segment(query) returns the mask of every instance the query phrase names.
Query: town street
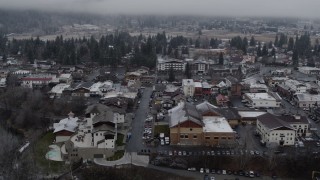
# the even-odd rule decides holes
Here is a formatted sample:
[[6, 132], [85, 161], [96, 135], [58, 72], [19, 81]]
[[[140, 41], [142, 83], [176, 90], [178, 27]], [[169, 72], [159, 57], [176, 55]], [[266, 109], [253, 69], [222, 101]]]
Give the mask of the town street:
[[149, 103], [150, 97], [152, 93], [152, 88], [150, 87], [144, 88], [142, 96], [140, 100], [140, 105], [139, 103], [138, 108], [136, 111], [134, 120], [132, 122], [130, 131], [132, 135], [129, 141], [126, 145], [126, 151], [129, 152], [139, 152], [144, 148], [142, 136], [143, 136], [144, 124], [146, 117], [149, 112]]

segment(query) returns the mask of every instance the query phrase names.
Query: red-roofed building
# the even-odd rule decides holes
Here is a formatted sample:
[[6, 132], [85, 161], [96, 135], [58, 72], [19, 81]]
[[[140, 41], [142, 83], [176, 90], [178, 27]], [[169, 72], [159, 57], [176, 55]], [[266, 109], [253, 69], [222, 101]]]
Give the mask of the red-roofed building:
[[54, 76], [50, 75], [46, 75], [42, 76], [31, 76], [25, 77], [21, 79], [22, 83], [23, 88], [24, 87], [33, 88], [35, 86], [45, 86], [49, 84], [54, 78]]
[[229, 101], [229, 100], [228, 96], [225, 96], [221, 94], [220, 93], [217, 97], [216, 95], [216, 99], [217, 105], [226, 106], [227, 106], [227, 105]]

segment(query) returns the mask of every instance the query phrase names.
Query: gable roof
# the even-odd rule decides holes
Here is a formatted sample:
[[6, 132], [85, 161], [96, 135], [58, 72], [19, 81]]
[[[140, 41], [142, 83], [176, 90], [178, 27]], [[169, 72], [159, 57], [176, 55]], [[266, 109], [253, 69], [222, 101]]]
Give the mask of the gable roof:
[[222, 116], [228, 120], [236, 120], [241, 118], [239, 114], [238, 115], [238, 110], [234, 108], [219, 108], [215, 110]]
[[109, 110], [111, 109], [107, 106], [99, 103], [98, 103], [88, 106], [85, 112], [86, 114], [91, 113], [99, 114]]
[[54, 132], [52, 133], [56, 133], [64, 130], [67, 131], [71, 132], [75, 132], [77, 127], [78, 127], [78, 122], [77, 124], [78, 119], [77, 117], [73, 118], [71, 117], [67, 117], [69, 118], [61, 119], [59, 123], [55, 123], [53, 124]]
[[288, 123], [282, 120], [277, 116], [273, 115], [269, 113], [267, 113], [263, 115], [257, 117], [257, 120], [261, 122], [265, 126], [269, 129], [272, 130], [281, 129], [285, 128], [290, 130], [294, 130]]
[[196, 106], [197, 110], [202, 114], [204, 114], [208, 112], [214, 112], [219, 114], [216, 110], [219, 108], [211, 104], [207, 101], [205, 101], [197, 105]]
[[196, 108], [191, 104], [182, 102], [176, 106], [168, 111], [169, 119], [169, 126], [170, 128], [178, 125], [179, 124], [189, 120], [201, 126], [203, 126], [203, 124], [201, 120], [201, 115], [197, 112]]

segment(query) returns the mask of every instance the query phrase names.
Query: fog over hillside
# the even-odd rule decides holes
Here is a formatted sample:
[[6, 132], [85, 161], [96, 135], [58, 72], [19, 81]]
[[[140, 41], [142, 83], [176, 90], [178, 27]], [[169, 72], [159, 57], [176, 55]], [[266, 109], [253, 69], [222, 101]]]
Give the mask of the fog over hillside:
[[28, 0], [24, 1], [18, 0], [0, 0], [0, 7], [6, 9], [21, 9], [26, 10], [26, 9], [50, 11], [77, 12], [81, 12], [101, 14], [149, 14], [162, 15], [160, 14], [169, 15], [192, 15], [237, 16], [257, 16], [280, 17], [284, 16], [287, 17], [310, 17], [315, 18], [319, 17], [318, 9], [320, 6], [320, 0], [271, 0], [267, 1], [259, 0], [203, 0], [199, 1], [191, 0]]

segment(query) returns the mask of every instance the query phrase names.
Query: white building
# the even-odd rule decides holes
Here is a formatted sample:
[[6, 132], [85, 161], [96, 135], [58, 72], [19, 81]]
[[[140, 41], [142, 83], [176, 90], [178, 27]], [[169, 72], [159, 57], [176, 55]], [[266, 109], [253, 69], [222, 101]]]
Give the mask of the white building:
[[36, 75], [30, 75], [21, 79], [22, 81], [22, 85], [23, 87], [32, 88], [36, 86], [44, 86], [48, 85], [48, 84], [56, 79], [56, 76], [54, 75], [42, 74], [38, 74]]
[[268, 93], [245, 93], [243, 96], [244, 99], [248, 101], [251, 106], [255, 108], [275, 108], [280, 107], [281, 101], [282, 100], [280, 96], [276, 93], [270, 92]]
[[6, 78], [0, 78], [0, 87], [6, 87]]
[[290, 79], [288, 81], [287, 79], [284, 83], [284, 85], [291, 89], [292, 90], [296, 92], [294, 93], [306, 93], [307, 91], [307, 86], [302, 83], [298, 82], [300, 81]]
[[184, 72], [185, 70], [186, 63], [182, 60], [176, 59], [163, 59], [162, 57], [158, 57], [157, 61], [157, 71], [160, 72], [168, 72], [171, 68], [175, 71], [177, 71]]
[[59, 82], [66, 83], [67, 84], [71, 84], [72, 82], [72, 76], [69, 72], [68, 74], [61, 74], [59, 77]]
[[268, 91], [268, 87], [264, 84], [263, 84], [254, 83], [250, 84], [250, 90], [248, 90], [252, 93], [269, 92]]
[[58, 97], [59, 98], [61, 97], [63, 92], [65, 89], [70, 87], [70, 85], [68, 84], [60, 83], [62, 84], [58, 84], [52, 88], [49, 92], [50, 98]]
[[298, 107], [303, 108], [312, 108], [316, 106], [319, 106], [320, 104], [320, 96], [319, 94], [315, 95], [303, 93], [304, 94], [298, 94], [294, 95], [294, 99]]
[[60, 119], [59, 123], [54, 123], [53, 125], [54, 133], [56, 137], [55, 142], [56, 140], [56, 143], [60, 142], [64, 142], [70, 139], [70, 138], [76, 131], [78, 127], [78, 120], [80, 120], [76, 117], [73, 117], [74, 114], [73, 113], [69, 113], [69, 117], [61, 120]]
[[309, 67], [305, 66], [303, 67], [299, 67], [298, 70], [299, 72], [310, 75], [315, 75], [320, 74], [320, 68], [313, 67]]
[[257, 123], [256, 130], [258, 134], [260, 134], [262, 143], [266, 143], [267, 146], [271, 146], [273, 144], [284, 146], [287, 146], [294, 145], [295, 139], [295, 135], [296, 133], [294, 128], [290, 126], [290, 124], [273, 115], [269, 113], [265, 113], [267, 114], [262, 115], [257, 118]]
[[193, 80], [194, 79], [183, 79], [182, 82], [182, 86], [184, 94], [187, 97], [193, 97], [194, 95], [195, 88], [195, 84]]

